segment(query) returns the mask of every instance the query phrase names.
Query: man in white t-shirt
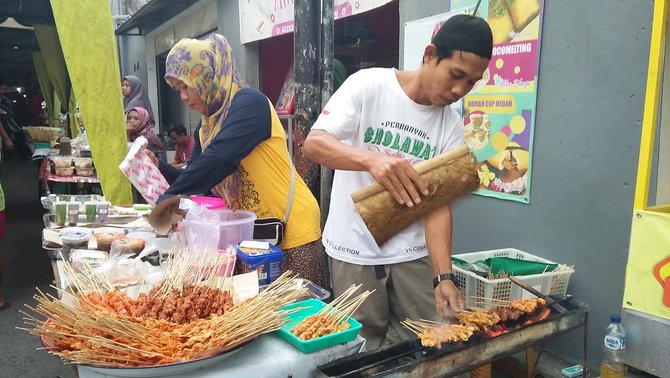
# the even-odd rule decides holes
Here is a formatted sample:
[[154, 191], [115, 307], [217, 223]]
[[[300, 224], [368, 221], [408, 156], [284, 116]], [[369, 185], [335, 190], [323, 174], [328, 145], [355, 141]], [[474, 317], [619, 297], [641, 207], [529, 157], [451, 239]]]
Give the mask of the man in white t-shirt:
[[489, 26], [483, 19], [459, 14], [446, 21], [424, 50], [422, 66], [416, 72], [377, 68], [362, 70], [349, 77], [326, 105], [305, 142], [304, 151], [307, 156], [325, 166], [335, 169], [329, 213], [322, 241], [330, 258], [331, 277], [336, 297], [351, 285], [362, 283], [363, 289], [376, 290], [357, 311], [356, 318], [363, 323], [362, 335], [367, 339], [369, 349], [378, 348], [384, 340], [389, 324], [404, 338], [410, 337], [398, 323], [406, 318], [417, 319], [451, 315], [463, 309], [463, 299], [454, 282], [451, 260], [452, 214], [448, 204], [417, 221], [380, 246], [376, 244], [357, 211], [350, 196], [352, 192], [376, 181], [383, 185], [399, 203], [412, 207], [428, 194], [427, 185], [412, 166], [464, 143], [462, 118], [450, 105], [465, 96], [482, 76], [491, 58], [492, 36]]

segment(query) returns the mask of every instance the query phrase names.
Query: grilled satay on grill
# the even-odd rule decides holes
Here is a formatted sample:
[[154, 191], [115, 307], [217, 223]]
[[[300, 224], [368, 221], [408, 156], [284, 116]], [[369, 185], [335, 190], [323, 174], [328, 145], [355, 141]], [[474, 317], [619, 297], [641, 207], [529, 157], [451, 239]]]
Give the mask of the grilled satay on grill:
[[502, 322], [511, 321], [516, 321], [522, 315], [526, 312], [509, 307], [500, 307], [489, 310], [489, 313], [493, 313], [497, 314]]
[[456, 315], [460, 322], [465, 325], [474, 327], [480, 330], [490, 327], [500, 322], [500, 318], [498, 314], [494, 313], [490, 313], [482, 311], [465, 311]]
[[541, 298], [533, 298], [531, 299], [523, 299], [513, 300], [510, 305], [511, 308], [522, 311], [526, 313], [531, 313], [535, 311], [539, 307], [546, 305], [546, 301]]
[[473, 333], [478, 330], [477, 327], [459, 324], [445, 324], [438, 327], [428, 329], [418, 334], [422, 345], [428, 347], [439, 347], [444, 343], [452, 342], [467, 341]]

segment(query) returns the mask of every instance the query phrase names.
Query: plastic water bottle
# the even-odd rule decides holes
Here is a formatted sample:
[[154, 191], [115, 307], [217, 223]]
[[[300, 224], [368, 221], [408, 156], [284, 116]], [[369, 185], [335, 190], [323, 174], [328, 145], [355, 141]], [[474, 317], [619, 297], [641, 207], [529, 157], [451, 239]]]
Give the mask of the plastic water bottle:
[[607, 329], [604, 340], [603, 353], [601, 367], [601, 378], [623, 378], [625, 371], [624, 358], [626, 343], [626, 335], [619, 316], [615, 315], [610, 317], [611, 323]]

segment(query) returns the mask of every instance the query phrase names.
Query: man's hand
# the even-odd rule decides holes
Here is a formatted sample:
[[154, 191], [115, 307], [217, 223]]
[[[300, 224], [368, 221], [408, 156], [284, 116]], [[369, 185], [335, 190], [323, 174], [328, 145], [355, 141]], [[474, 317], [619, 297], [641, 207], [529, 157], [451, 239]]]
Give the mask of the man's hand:
[[154, 153], [148, 149], [144, 149], [144, 152], [147, 157], [149, 157], [153, 164], [157, 167], [159, 167], [159, 162]]
[[448, 317], [452, 317], [457, 313], [464, 310], [464, 300], [460, 292], [452, 280], [445, 280], [440, 282], [434, 291], [437, 313], [442, 316]]
[[414, 168], [410, 164], [406, 159], [378, 155], [370, 162], [368, 170], [375, 180], [385, 187], [398, 203], [411, 207], [421, 202], [420, 192], [424, 195], [428, 195], [428, 185]]

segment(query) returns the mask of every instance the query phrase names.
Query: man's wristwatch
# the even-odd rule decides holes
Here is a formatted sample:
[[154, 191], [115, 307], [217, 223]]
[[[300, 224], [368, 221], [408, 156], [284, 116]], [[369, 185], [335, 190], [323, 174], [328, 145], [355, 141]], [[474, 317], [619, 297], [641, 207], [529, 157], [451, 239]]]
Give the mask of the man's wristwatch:
[[451, 273], [446, 273], [436, 276], [433, 280], [433, 285], [435, 289], [441, 281], [449, 280], [452, 281], [458, 288], [457, 280], [456, 282], [456, 277]]

